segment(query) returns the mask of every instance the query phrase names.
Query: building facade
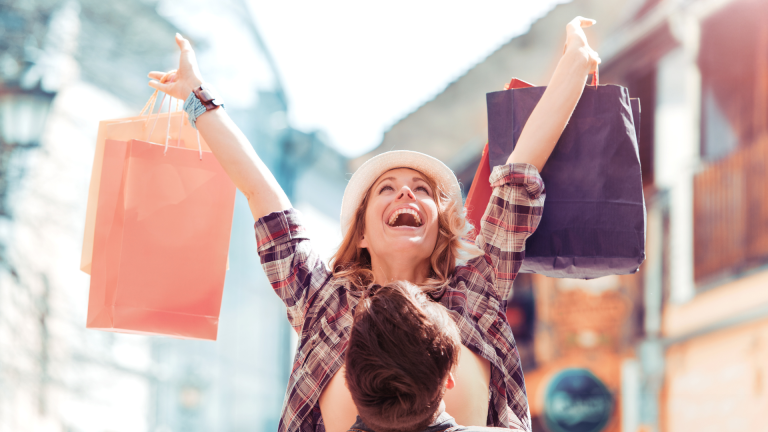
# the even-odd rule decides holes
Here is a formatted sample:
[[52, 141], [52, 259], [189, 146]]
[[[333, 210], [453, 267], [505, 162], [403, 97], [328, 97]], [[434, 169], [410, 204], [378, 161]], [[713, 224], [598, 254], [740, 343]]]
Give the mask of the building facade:
[[[576, 0], [560, 5], [451, 84], [445, 90], [394, 125], [376, 150], [351, 162], [354, 168], [372, 155], [391, 149], [418, 150], [442, 159], [457, 173], [465, 194], [474, 180], [481, 149], [487, 140], [485, 93], [500, 90], [513, 76], [538, 85], [546, 85], [562, 51], [564, 24], [577, 15], [597, 19], [597, 25], [586, 30], [590, 43], [601, 55], [600, 82], [624, 85], [641, 104], [639, 152], [647, 210], [646, 259], [637, 274], [586, 281], [519, 275], [507, 314], [520, 350], [535, 430], [557, 432], [573, 430], [616, 431], [764, 430], [760, 417], [768, 403], [766, 366], [768, 362], [768, 252], [766, 248], [768, 147], [768, 32], [764, 23], [768, 13], [768, 3], [758, 0]], [[551, 392], [574, 370], [583, 371], [580, 380], [598, 382], [608, 390], [604, 405], [559, 406], [568, 421], [558, 424]], [[602, 411], [608, 418], [596, 421]]]
[[[99, 120], [135, 116], [151, 93], [146, 77], [147, 71], [174, 69], [179, 61], [173, 33], [182, 32], [194, 44], [203, 74], [222, 93], [228, 111], [289, 194], [295, 206], [307, 214], [309, 235], [323, 239], [323, 244], [338, 244], [338, 211], [345, 182], [343, 175], [345, 159], [327, 146], [321, 132], [294, 130], [286, 121], [289, 108], [272, 61], [256, 29], [245, 2], [99, 1], [0, 1], [0, 129], [2, 133], [0, 189], [0, 377], [0, 431], [207, 431], [276, 430], [296, 342], [287, 321], [285, 307], [268, 284], [257, 255], [251, 214], [244, 196], [237, 194], [230, 246], [230, 269], [226, 275], [217, 342], [181, 340], [85, 330], [89, 277], [78, 270], [89, 180]], [[6, 104], [17, 92], [35, 90], [50, 95], [49, 114], [37, 141], [27, 149], [10, 151], [13, 120], [6, 108], [24, 108]], [[208, 33], [201, 21], [227, 22], [226, 32]], [[232, 38], [238, 39], [239, 55], [231, 55]]]
[[[656, 123], [645, 142], [652, 153], [653, 188], [661, 198], [649, 210], [648, 246], [659, 255], [645, 267], [646, 328], [645, 351], [640, 350], [642, 387], [657, 389], [655, 417], [640, 411], [639, 422], [664, 431], [693, 430], [762, 430], [761, 413], [768, 402], [765, 390], [768, 334], [766, 219], [768, 203], [765, 175], [768, 161], [766, 133], [768, 126], [768, 32], [763, 22], [768, 16], [768, 3], [750, 0], [714, 1], [701, 0], [688, 2], [648, 1], [635, 17], [612, 38], [605, 69], [606, 76], [633, 89], [655, 88], [651, 105], [642, 114]], [[641, 358], [648, 351], [656, 352], [654, 360]]]

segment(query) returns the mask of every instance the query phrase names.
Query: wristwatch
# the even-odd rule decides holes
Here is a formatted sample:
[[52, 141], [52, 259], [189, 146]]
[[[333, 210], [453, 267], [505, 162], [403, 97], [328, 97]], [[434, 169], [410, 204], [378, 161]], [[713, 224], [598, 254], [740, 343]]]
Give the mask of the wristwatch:
[[205, 108], [207, 112], [208, 111], [212, 110], [224, 105], [223, 101], [216, 91], [210, 85], [206, 84], [201, 84], [201, 86], [193, 90], [193, 93]]

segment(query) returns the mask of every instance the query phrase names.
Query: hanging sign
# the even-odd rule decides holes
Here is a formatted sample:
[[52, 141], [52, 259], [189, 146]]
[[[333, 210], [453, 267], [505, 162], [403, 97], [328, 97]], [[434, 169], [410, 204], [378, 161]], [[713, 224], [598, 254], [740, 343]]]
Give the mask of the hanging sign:
[[613, 411], [613, 398], [606, 386], [594, 375], [586, 369], [571, 368], [562, 370], [553, 377], [545, 394], [545, 400], [544, 415], [547, 426], [552, 432], [600, 432], [607, 424]]

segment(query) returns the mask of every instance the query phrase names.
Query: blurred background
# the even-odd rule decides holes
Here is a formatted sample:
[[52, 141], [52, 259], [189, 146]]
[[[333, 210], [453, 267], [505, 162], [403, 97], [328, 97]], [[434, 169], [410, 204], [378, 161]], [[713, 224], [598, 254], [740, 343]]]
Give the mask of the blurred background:
[[[296, 343], [280, 300], [274, 295], [260, 267], [248, 204], [238, 193], [217, 342], [128, 335], [85, 329], [89, 276], [78, 271], [88, 187], [99, 120], [135, 116], [150, 95], [146, 72], [176, 68], [179, 54], [172, 37], [177, 30], [193, 42], [204, 77], [221, 91], [229, 112], [307, 219], [311, 237], [327, 258], [341, 240], [338, 217], [343, 190], [351, 173], [368, 158], [391, 149], [417, 150], [440, 158], [456, 172], [467, 194], [487, 138], [485, 93], [502, 89], [512, 76], [545, 86], [562, 51], [565, 24], [577, 14], [597, 19], [599, 24], [585, 32], [602, 58], [601, 83], [619, 83], [641, 100], [640, 152], [647, 209], [647, 259], [637, 274], [584, 281], [519, 275], [507, 312], [522, 357], [535, 431], [564, 432], [637, 431], [767, 431], [763, 415], [768, 407], [768, 37], [768, 3], [764, 0], [613, 0], [449, 2], [303, 2], [128, 0], [0, 0], [0, 431], [275, 431]], [[602, 403], [574, 393], [567, 404], [551, 403], [553, 383], [563, 382], [565, 369], [591, 371], [594, 389], [608, 389]]]

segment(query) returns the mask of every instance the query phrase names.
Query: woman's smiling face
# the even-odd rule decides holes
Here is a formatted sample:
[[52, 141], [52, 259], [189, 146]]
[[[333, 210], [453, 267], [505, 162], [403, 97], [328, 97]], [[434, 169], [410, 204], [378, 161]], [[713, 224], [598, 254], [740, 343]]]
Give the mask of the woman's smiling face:
[[398, 168], [386, 172], [377, 179], [370, 190], [365, 216], [365, 225], [364, 234], [359, 246], [368, 250], [373, 260], [380, 257], [386, 260], [393, 256], [396, 260], [411, 259], [416, 263], [430, 258], [436, 244], [438, 233], [438, 211], [434, 191], [424, 175], [414, 170], [406, 168]]

